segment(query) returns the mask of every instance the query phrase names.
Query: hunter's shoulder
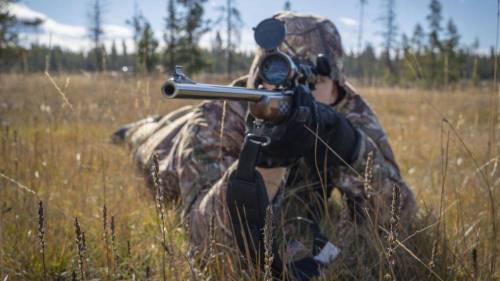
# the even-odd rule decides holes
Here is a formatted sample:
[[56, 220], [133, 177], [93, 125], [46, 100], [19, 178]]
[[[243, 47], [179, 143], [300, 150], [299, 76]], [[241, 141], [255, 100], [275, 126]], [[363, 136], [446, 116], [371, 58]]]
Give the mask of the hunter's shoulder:
[[343, 94], [342, 95], [342, 99], [335, 107], [336, 110], [345, 114], [348, 119], [354, 118], [365, 117], [373, 117], [375, 122], [376, 118], [375, 113], [367, 102], [350, 83], [346, 82], [342, 87]]
[[336, 106], [336, 110], [344, 114], [345, 116], [354, 126], [362, 131], [375, 140], [377, 140], [385, 138], [385, 132], [377, 116], [368, 103], [357, 91], [351, 84], [345, 83], [343, 87], [345, 93], [342, 101]]

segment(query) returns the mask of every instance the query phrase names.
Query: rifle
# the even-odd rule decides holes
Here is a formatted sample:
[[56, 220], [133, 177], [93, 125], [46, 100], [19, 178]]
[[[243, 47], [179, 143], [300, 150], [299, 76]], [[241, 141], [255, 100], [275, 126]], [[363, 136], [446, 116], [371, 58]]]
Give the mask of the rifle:
[[254, 89], [197, 83], [190, 79], [182, 72], [181, 67], [177, 66], [171, 78], [166, 81], [162, 87], [162, 92], [165, 97], [170, 98], [193, 99], [216, 99], [242, 101], [248, 101], [250, 112], [254, 117], [272, 123], [279, 123], [288, 116], [292, 105], [294, 89], [299, 85], [303, 85], [313, 89], [318, 75], [328, 76], [330, 72], [330, 65], [326, 57], [321, 54], [317, 55], [315, 66], [308, 62], [303, 62], [298, 58], [292, 58], [278, 49], [278, 46], [285, 40], [286, 30], [284, 23], [274, 18], [263, 20], [254, 30], [254, 37], [258, 45], [264, 50], [264, 54], [257, 64], [258, 76], [261, 82], [273, 86], [275, 90]]

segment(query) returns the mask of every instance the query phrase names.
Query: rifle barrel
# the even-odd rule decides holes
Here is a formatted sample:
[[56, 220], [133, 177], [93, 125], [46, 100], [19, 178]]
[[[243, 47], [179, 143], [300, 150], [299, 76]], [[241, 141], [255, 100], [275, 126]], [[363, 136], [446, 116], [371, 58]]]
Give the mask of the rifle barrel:
[[255, 89], [250, 89], [239, 87], [235, 87], [197, 83], [178, 83], [171, 79], [162, 86], [162, 93], [165, 97], [169, 98], [192, 99], [211, 99], [230, 100], [243, 101], [258, 102], [265, 96], [276, 96], [282, 94], [279, 92]]

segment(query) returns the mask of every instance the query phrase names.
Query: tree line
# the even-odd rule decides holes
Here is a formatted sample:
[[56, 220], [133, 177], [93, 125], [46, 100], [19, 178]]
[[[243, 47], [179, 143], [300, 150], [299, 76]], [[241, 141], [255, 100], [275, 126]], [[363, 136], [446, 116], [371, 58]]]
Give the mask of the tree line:
[[461, 35], [452, 17], [445, 21], [442, 14], [442, 3], [438, 0], [430, 0], [428, 8], [429, 12], [425, 19], [425, 24], [417, 23], [411, 35], [403, 33], [399, 36], [395, 10], [395, 0], [382, 0], [382, 5], [380, 21], [382, 27], [381, 34], [383, 40], [381, 53], [377, 56], [375, 46], [368, 44], [362, 49], [363, 7], [368, 0], [360, 0], [360, 12], [358, 48], [357, 52], [352, 51], [346, 55], [345, 60], [346, 71], [348, 76], [358, 78], [369, 84], [382, 83], [393, 85], [413, 85], [418, 84], [429, 87], [438, 87], [455, 85], [459, 82], [469, 82], [476, 86], [482, 81], [493, 80], [495, 73], [495, 68], [497, 57], [495, 48], [491, 47], [488, 53], [479, 52], [480, 43], [477, 37], [471, 45], [460, 44]]
[[[139, 6], [135, 5], [133, 15], [125, 23], [132, 29], [134, 49], [128, 51], [126, 41], [113, 41], [108, 49], [104, 45], [104, 20], [106, 13], [106, 0], [90, 0], [88, 12], [88, 37], [92, 43], [92, 48], [86, 52], [73, 52], [57, 46], [48, 46], [36, 44], [26, 47], [19, 46], [15, 26], [26, 25], [36, 28], [43, 20], [20, 21], [10, 14], [6, 6], [14, 0], [0, 0], [0, 71], [43, 71], [49, 69], [53, 71], [126, 71], [135, 73], [166, 72], [170, 71], [177, 65], [182, 65], [187, 73], [206, 72], [231, 74], [248, 70], [253, 54], [237, 51], [240, 34], [243, 23], [235, 0], [226, 0], [224, 4], [217, 8], [219, 16], [212, 20], [205, 19], [205, 5], [208, 0], [167, 0], [165, 4], [165, 16], [163, 21], [162, 48], [148, 20], [142, 13]], [[418, 84], [433, 87], [453, 85], [465, 81], [477, 85], [482, 81], [492, 80], [495, 72], [496, 50], [491, 46], [489, 53], [479, 52], [480, 43], [477, 39], [470, 45], [460, 44], [461, 35], [453, 19], [444, 20], [440, 0], [430, 0], [428, 13], [424, 22], [416, 24], [412, 34], [399, 33], [395, 8], [396, 0], [381, 0], [380, 20], [382, 43], [379, 49], [369, 43], [363, 46], [363, 33], [364, 8], [369, 0], [359, 0], [359, 24], [357, 48], [346, 54], [344, 64], [347, 75], [369, 84], [410, 85]], [[216, 31], [210, 48], [200, 48], [200, 38], [210, 30]], [[286, 0], [282, 9], [291, 10], [291, 2]]]
[[[134, 47], [133, 51], [128, 50], [126, 40], [117, 41], [113, 40], [109, 49], [104, 46], [104, 19], [106, 15], [106, 0], [90, 0], [88, 14], [88, 38], [92, 43], [92, 48], [86, 52], [75, 52], [56, 46], [48, 46], [34, 43], [25, 48], [19, 44], [17, 28], [20, 25], [32, 24], [33, 28], [40, 26], [44, 21], [39, 19], [32, 23], [19, 20], [9, 12], [8, 5], [16, 0], [0, 0], [0, 71], [17, 71], [34, 72], [47, 70], [56, 71], [124, 71], [138, 73], [150, 73], [154, 71], [168, 72], [174, 69], [175, 65], [182, 65], [187, 73], [206, 72], [231, 74], [248, 70], [254, 54], [237, 50], [241, 29], [243, 25], [240, 13], [236, 6], [235, 0], [226, 0], [226, 4], [218, 7], [220, 14], [216, 20], [211, 21], [204, 18], [206, 0], [168, 0], [165, 11], [164, 26], [162, 37], [165, 47], [160, 48], [160, 44], [148, 20], [142, 13], [136, 1], [133, 14], [126, 24], [131, 28]], [[199, 42], [201, 37], [211, 29], [218, 30], [210, 48], [201, 48]], [[221, 34], [225, 35], [224, 41]]]

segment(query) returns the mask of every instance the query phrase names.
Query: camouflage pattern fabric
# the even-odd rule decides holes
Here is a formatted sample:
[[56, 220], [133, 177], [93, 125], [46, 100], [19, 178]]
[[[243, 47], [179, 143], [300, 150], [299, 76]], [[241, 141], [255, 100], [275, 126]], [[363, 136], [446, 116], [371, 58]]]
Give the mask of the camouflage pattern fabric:
[[334, 184], [348, 199], [356, 203], [361, 210], [376, 210], [378, 217], [378, 223], [385, 224], [389, 222], [391, 212], [390, 208], [393, 200], [394, 192], [398, 193], [397, 196], [400, 220], [404, 222], [410, 222], [416, 211], [415, 199], [411, 190], [401, 177], [399, 169], [386, 135], [377, 118], [371, 109], [355, 91], [352, 86], [347, 83], [345, 88], [347, 92], [347, 98], [334, 108], [338, 111], [344, 113], [346, 117], [358, 130], [361, 134], [361, 145], [357, 160], [349, 167], [343, 166], [333, 172]]
[[[240, 122], [245, 116], [246, 108], [243, 103], [215, 101], [217, 102], [204, 102], [194, 110], [193, 115], [172, 142], [172, 148], [165, 158], [160, 158], [160, 167], [172, 172], [177, 175], [179, 183], [179, 190], [183, 205], [183, 213], [187, 213], [202, 190], [208, 189], [221, 178], [230, 165], [237, 159], [243, 139], [245, 130], [244, 123]], [[225, 110], [224, 132], [221, 136], [221, 119], [224, 114]]]
[[[245, 128], [244, 119], [246, 115], [247, 105], [242, 102], [206, 101], [195, 107], [187, 106], [170, 113], [157, 121], [150, 117], [123, 127], [128, 129], [124, 136], [125, 140], [132, 152], [133, 158], [140, 168], [144, 170], [149, 183], [152, 183], [151, 175], [152, 155], [156, 154], [158, 158], [160, 167], [160, 177], [165, 185], [166, 197], [173, 200], [180, 198], [183, 204], [183, 213], [186, 213], [201, 191], [210, 187], [219, 180], [231, 164], [237, 159], [244, 136]], [[246, 76], [235, 81], [230, 85], [237, 86], [245, 86]], [[222, 125], [221, 120], [223, 114], [227, 117], [224, 121], [224, 133], [221, 132]], [[119, 129], [112, 137], [115, 142], [118, 138]]]

